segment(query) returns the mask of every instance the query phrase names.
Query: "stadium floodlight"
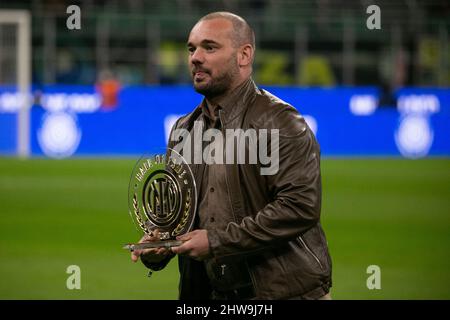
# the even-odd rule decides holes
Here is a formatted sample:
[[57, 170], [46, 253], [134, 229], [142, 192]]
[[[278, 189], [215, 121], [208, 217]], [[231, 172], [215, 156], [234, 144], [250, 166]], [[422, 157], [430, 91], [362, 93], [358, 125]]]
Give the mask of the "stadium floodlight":
[[[6, 39], [8, 41], [0, 41], [0, 66], [5, 62], [14, 62], [12, 67], [15, 71], [13, 75], [9, 74], [2, 76], [2, 68], [0, 67], [0, 82], [4, 82], [6, 78], [10, 83], [14, 85], [19, 95], [20, 106], [17, 118], [17, 152], [19, 157], [26, 158], [30, 156], [30, 109], [31, 105], [30, 96], [31, 64], [31, 37], [30, 32], [31, 28], [30, 21], [30, 13], [25, 10], [0, 10], [0, 30], [6, 30], [5, 35], [2, 35], [0, 40]], [[10, 56], [8, 52], [14, 52]]]

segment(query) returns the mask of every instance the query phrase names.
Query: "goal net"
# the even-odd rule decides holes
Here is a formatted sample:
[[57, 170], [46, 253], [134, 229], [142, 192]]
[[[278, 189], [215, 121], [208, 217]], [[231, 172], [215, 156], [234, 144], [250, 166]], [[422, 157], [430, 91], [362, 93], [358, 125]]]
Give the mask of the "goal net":
[[16, 128], [15, 132], [11, 130], [11, 126], [4, 125], [9, 121], [4, 118], [0, 124], [4, 129], [0, 129], [0, 139], [4, 141], [1, 146], [3, 151], [8, 150], [7, 141], [13, 141], [14, 147], [14, 153], [25, 158], [30, 156], [30, 111], [31, 101], [30, 97], [31, 65], [31, 20], [29, 12], [25, 10], [0, 10], [0, 117], [7, 113], [15, 113]]

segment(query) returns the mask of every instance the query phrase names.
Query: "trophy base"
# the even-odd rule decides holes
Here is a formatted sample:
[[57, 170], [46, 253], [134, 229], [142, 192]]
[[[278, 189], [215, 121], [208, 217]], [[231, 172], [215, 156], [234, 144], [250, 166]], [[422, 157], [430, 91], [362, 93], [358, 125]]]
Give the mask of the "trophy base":
[[127, 244], [122, 248], [130, 251], [146, 249], [155, 248], [167, 248], [179, 246], [183, 244], [183, 241], [175, 240], [168, 240], [164, 241], [160, 241], [148, 242], [136, 244]]

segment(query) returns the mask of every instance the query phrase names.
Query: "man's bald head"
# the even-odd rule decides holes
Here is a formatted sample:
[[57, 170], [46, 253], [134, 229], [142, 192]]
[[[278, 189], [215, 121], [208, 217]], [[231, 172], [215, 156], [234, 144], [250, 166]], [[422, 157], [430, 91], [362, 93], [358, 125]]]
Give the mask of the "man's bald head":
[[189, 52], [189, 65], [191, 69], [193, 80], [195, 90], [209, 99], [213, 99], [225, 95], [251, 76], [252, 72], [252, 65], [254, 58], [254, 48], [255, 42], [253, 32], [245, 20], [234, 14], [227, 12], [216, 12], [207, 15], [200, 19], [191, 30], [187, 43], [187, 47]]
[[241, 17], [232, 13], [228, 12], [213, 12], [201, 18], [198, 22], [215, 19], [223, 19], [227, 20], [231, 22], [233, 27], [231, 34], [231, 39], [235, 48], [239, 47], [246, 44], [250, 44], [255, 50], [255, 37], [254, 32], [247, 22]]

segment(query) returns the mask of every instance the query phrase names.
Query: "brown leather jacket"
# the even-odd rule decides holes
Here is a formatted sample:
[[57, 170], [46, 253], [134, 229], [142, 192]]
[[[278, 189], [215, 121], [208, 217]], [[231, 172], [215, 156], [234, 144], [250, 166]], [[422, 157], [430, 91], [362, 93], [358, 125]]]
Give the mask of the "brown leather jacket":
[[[284, 299], [294, 297], [309, 299], [316, 299], [328, 293], [331, 286], [331, 261], [325, 236], [320, 223], [321, 201], [320, 150], [314, 135], [296, 109], [268, 92], [253, 85], [245, 92], [240, 103], [229, 112], [221, 115], [222, 129], [279, 129], [279, 171], [274, 175], [261, 175], [259, 164], [243, 164], [227, 165], [227, 189], [233, 213], [231, 221], [225, 229], [208, 229], [208, 235], [212, 257], [218, 267], [244, 261], [244, 268], [233, 272], [248, 273], [257, 299]], [[211, 294], [210, 284], [205, 283], [206, 275], [201, 263], [185, 257], [179, 257], [180, 275], [180, 299], [209, 298]], [[192, 130], [195, 121], [201, 119], [200, 105], [191, 113], [179, 119], [174, 127]], [[194, 164], [190, 165], [199, 186], [201, 164]], [[234, 274], [229, 272], [218, 276], [230, 277], [230, 284]], [[169, 147], [173, 147], [174, 142], [169, 142]], [[162, 268], [167, 262], [166, 260], [158, 269]]]

